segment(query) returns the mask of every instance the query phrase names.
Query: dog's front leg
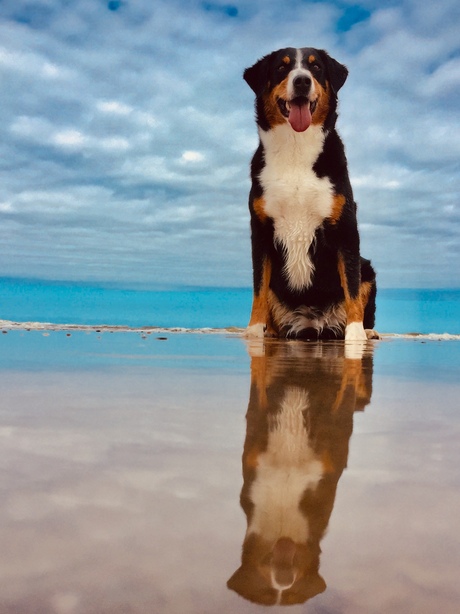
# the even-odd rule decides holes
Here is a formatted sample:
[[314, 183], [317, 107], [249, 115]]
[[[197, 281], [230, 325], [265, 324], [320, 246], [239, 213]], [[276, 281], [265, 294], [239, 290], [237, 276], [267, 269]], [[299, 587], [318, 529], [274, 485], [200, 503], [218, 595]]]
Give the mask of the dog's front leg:
[[264, 337], [266, 331], [270, 333], [270, 315], [268, 303], [268, 294], [271, 272], [271, 266], [268, 259], [264, 257], [259, 270], [254, 269], [254, 291], [251, 315], [248, 327], [246, 332], [247, 336], [260, 338]]
[[345, 250], [339, 253], [338, 262], [338, 268], [342, 287], [344, 291], [346, 316], [345, 341], [367, 341], [368, 337], [363, 324], [365, 306], [369, 292], [368, 284], [361, 284], [360, 267], [360, 261], [359, 254], [356, 256]]
[[263, 208], [261, 205], [257, 206], [258, 199], [251, 202], [251, 238], [253, 273], [253, 300], [251, 316], [246, 332], [247, 336], [251, 337], [262, 338], [273, 333], [272, 328], [268, 297], [271, 275], [271, 262], [267, 254], [267, 244], [270, 241], [269, 232], [265, 219], [261, 219]]

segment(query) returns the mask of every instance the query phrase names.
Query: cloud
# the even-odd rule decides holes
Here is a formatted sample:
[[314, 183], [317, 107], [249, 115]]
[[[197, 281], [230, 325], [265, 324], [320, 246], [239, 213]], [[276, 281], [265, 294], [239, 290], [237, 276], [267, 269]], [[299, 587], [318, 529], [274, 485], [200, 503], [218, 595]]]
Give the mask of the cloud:
[[346, 145], [362, 228], [363, 252], [375, 262], [383, 286], [456, 285], [459, 261], [458, 104], [460, 74], [457, 2], [443, 0], [434, 7], [405, 0], [384, 5], [370, 0], [362, 5], [328, 1], [321, 3], [244, 1], [236, 3], [170, 0], [107, 2], [77, 0], [68, 4], [47, 0], [30, 3], [20, 0], [6, 0], [0, 4], [0, 72], [2, 87], [0, 222], [0, 264], [4, 275], [14, 275], [127, 282], [250, 285], [251, 275], [247, 202], [249, 161], [257, 144], [252, 95], [241, 77], [244, 68], [275, 47], [311, 45], [324, 48], [350, 68], [350, 77], [341, 92], [339, 128]]

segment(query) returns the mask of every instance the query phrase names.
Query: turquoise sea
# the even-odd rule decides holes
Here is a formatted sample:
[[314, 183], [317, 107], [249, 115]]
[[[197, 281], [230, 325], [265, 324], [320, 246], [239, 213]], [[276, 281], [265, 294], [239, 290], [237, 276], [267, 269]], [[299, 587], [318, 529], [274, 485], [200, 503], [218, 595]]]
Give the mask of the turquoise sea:
[[[237, 327], [246, 327], [251, 307], [252, 293], [251, 288], [178, 288], [166, 290], [136, 290], [102, 284], [70, 283], [8, 278], [0, 278], [0, 319], [21, 322], [50, 322], [59, 324], [120, 325], [133, 327], [154, 326], [159, 327], [210, 328]], [[380, 332], [405, 333], [441, 333], [460, 334], [460, 289], [429, 290], [417, 289], [379, 289], [377, 300], [377, 312], [376, 327]]]

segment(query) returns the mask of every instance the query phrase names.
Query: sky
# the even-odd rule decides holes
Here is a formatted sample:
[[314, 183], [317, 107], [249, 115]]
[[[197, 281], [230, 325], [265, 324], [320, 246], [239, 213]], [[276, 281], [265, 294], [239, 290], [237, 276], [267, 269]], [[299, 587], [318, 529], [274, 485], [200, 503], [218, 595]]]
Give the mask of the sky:
[[374, 262], [380, 287], [460, 287], [460, 124], [460, 5], [458, 0], [437, 0], [436, 4], [411, 0], [322, 0], [236, 0], [232, 2], [188, 0], [0, 0], [0, 173], [0, 276], [113, 283], [151, 288], [170, 286], [250, 286], [252, 275], [248, 206], [249, 163], [258, 141], [251, 90], [241, 77], [245, 68], [270, 51], [287, 46], [323, 48], [349, 69], [349, 78], [340, 92], [340, 113], [337, 127], [345, 143], [360, 225], [362, 254]]

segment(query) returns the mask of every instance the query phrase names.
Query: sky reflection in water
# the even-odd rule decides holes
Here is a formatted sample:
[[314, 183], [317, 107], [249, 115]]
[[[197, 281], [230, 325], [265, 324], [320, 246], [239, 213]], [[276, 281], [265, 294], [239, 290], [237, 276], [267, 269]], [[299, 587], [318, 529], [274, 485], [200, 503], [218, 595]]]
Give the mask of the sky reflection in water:
[[[458, 395], [460, 342], [378, 341], [359, 358], [346, 356], [343, 344], [268, 343], [265, 347], [222, 335], [167, 335], [167, 341], [131, 333], [85, 334], [10, 332], [0, 338], [2, 390], [0, 424], [2, 476], [0, 522], [0, 612], [108, 613], [119, 612], [260, 612], [259, 603], [306, 603], [310, 612], [456, 612], [458, 599], [460, 471]], [[305, 605], [294, 605], [289, 612], [305, 612]]]

